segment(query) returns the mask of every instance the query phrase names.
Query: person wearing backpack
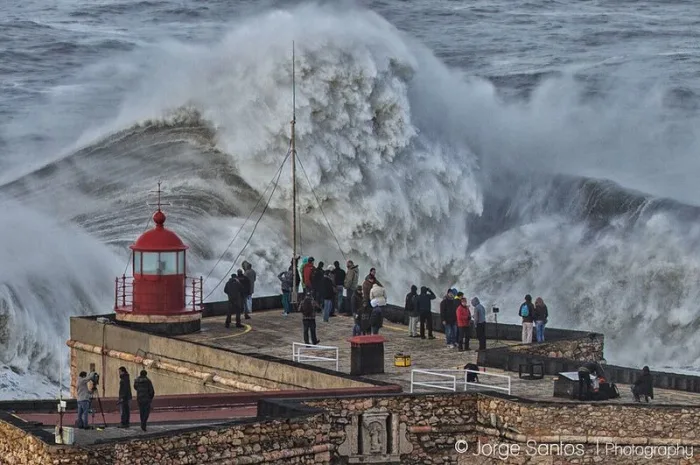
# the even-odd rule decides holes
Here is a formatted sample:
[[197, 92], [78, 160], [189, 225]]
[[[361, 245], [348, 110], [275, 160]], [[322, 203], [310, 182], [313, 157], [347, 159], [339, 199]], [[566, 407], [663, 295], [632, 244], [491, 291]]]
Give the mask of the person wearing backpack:
[[535, 307], [532, 302], [532, 298], [530, 294], [527, 294], [524, 301], [519, 308], [519, 315], [522, 319], [522, 344], [528, 344], [532, 343], [533, 331], [533, 326]]

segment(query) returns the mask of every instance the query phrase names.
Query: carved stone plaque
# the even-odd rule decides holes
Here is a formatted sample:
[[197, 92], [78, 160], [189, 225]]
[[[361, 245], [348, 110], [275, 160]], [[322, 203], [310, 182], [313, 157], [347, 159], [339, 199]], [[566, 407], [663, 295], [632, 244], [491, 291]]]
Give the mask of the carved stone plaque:
[[412, 452], [413, 448], [407, 437], [407, 428], [405, 423], [400, 424], [398, 415], [374, 410], [369, 410], [361, 414], [351, 416], [351, 422], [346, 428], [346, 440], [338, 447], [338, 453], [342, 456], [348, 457], [348, 463], [400, 463], [400, 455]]

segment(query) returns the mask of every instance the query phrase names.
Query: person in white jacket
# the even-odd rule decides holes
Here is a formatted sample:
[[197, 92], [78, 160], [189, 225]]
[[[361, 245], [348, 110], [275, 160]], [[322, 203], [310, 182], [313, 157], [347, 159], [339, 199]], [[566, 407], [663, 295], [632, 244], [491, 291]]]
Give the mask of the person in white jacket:
[[375, 283], [370, 291], [370, 304], [373, 308], [370, 320], [371, 330], [371, 334], [378, 334], [383, 322], [383, 311], [387, 304], [386, 291], [383, 287], [376, 283]]

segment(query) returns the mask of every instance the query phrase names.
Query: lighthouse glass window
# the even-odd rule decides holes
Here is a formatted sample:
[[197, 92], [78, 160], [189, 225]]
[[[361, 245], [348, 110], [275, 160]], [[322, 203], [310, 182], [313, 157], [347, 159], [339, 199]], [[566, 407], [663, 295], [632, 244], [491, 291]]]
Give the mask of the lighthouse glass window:
[[142, 274], [159, 275], [172, 275], [177, 274], [177, 252], [143, 252], [142, 257]]

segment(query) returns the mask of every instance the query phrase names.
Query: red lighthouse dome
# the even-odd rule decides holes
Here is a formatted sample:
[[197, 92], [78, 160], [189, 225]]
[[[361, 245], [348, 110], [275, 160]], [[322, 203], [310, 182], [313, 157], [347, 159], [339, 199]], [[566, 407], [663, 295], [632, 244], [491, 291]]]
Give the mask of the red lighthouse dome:
[[186, 251], [189, 247], [184, 244], [177, 234], [164, 226], [166, 215], [161, 211], [159, 202], [158, 209], [153, 216], [155, 227], [142, 234], [130, 247], [132, 251], [132, 277], [117, 278], [115, 286], [115, 313], [118, 321], [154, 332], [170, 334], [183, 334], [199, 330], [201, 325], [202, 287], [202, 279], [188, 279], [186, 272]]

